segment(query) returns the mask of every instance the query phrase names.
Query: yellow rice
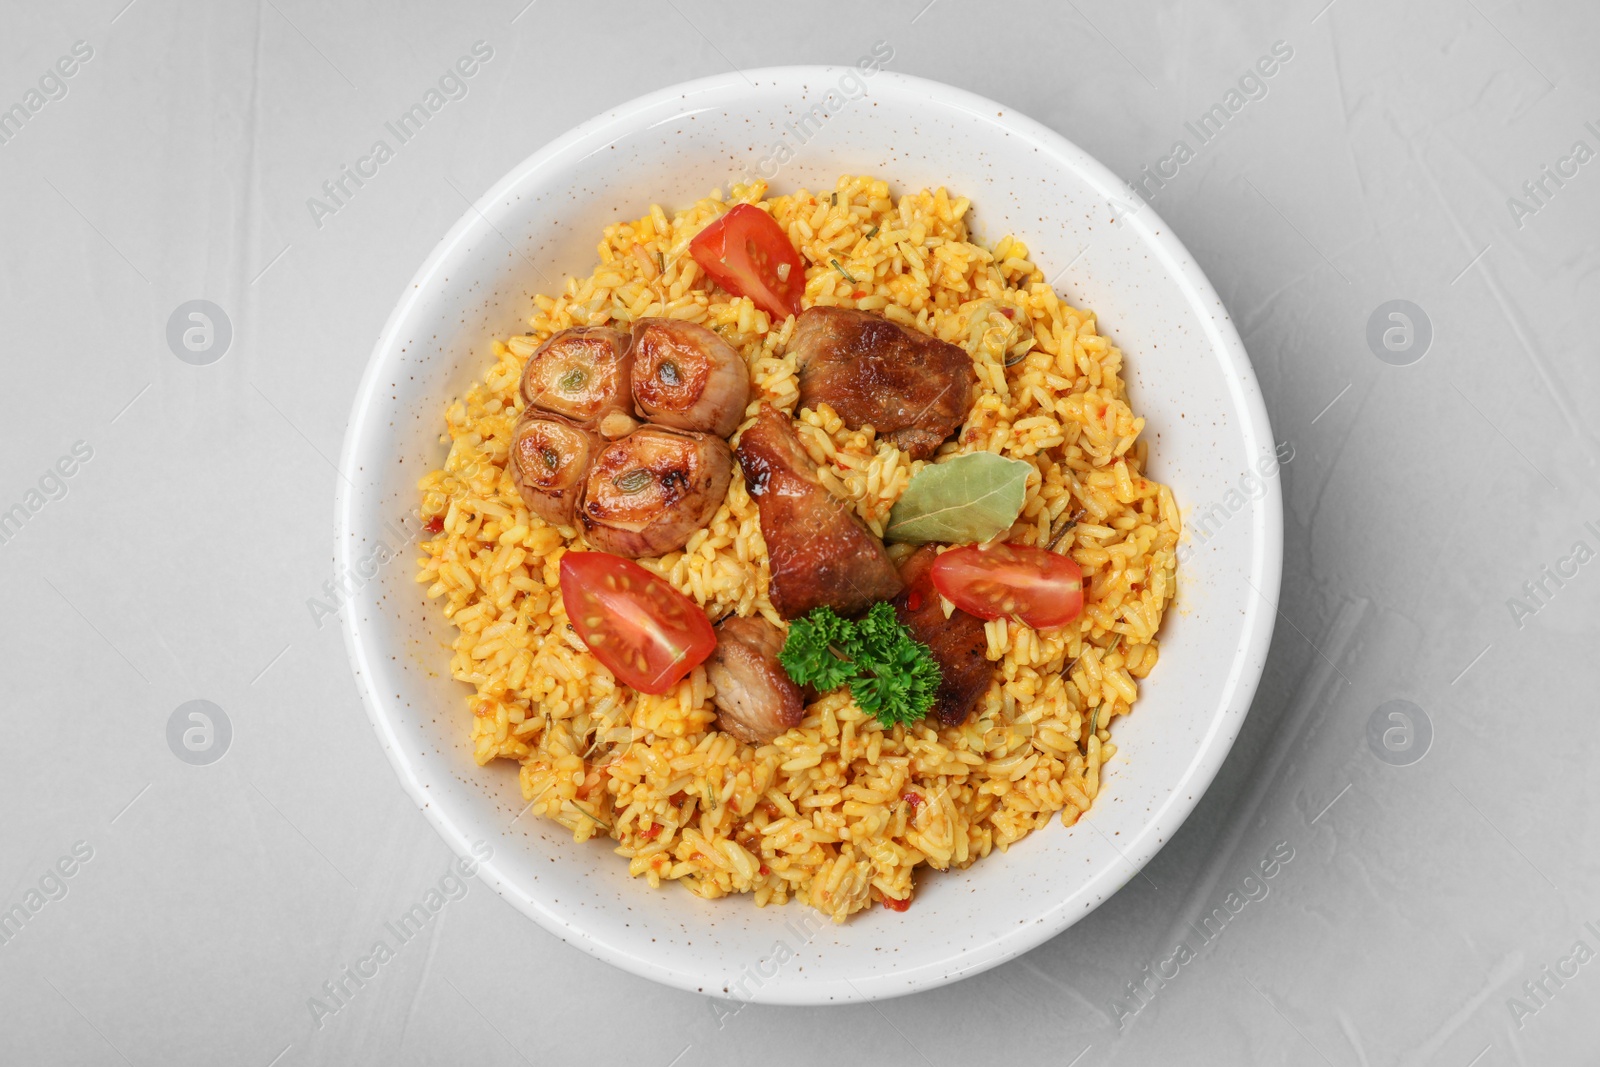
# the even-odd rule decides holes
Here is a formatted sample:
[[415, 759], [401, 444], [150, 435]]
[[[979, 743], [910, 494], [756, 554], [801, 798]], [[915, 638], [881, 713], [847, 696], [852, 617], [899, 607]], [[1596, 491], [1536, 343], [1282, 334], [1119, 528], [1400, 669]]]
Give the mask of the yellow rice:
[[[765, 183], [736, 186], [672, 215], [654, 204], [645, 217], [606, 228], [593, 274], [536, 300], [527, 335], [496, 341], [484, 379], [446, 409], [448, 459], [420, 482], [423, 518], [442, 520], [442, 530], [424, 543], [419, 577], [457, 628], [451, 672], [475, 690], [468, 699], [476, 760], [515, 759], [530, 812], [559, 821], [580, 841], [603, 834], [651, 886], [676, 880], [704, 898], [751, 892], [757, 905], [801, 899], [839, 921], [877, 900], [908, 901], [917, 867], [962, 868], [1059, 817], [1071, 826], [1098, 795], [1114, 718], [1127, 714], [1158, 655], [1157, 628], [1172, 597], [1180, 517], [1169, 488], [1142, 476], [1147, 452], [1120, 376], [1122, 353], [1097, 333], [1094, 313], [1069, 307], [1049, 286], [1022, 243], [1007, 235], [991, 249], [968, 239], [969, 200], [926, 189], [894, 198], [884, 180], [843, 176], [832, 193], [768, 197]], [[663, 315], [711, 326], [746, 357], [755, 383], [749, 415], [763, 399], [800, 418], [802, 437], [828, 483], [876, 532], [920, 463], [869, 433], [847, 430], [830, 409], [797, 412], [796, 368], [785, 350], [793, 320], [775, 325], [747, 299], [712, 290], [686, 246], [704, 226], [741, 201], [762, 205], [782, 224], [808, 264], [805, 303], [865, 308], [967, 348], [979, 373], [979, 396], [962, 433], [935, 458], [986, 449], [1035, 466], [1013, 542], [1045, 543], [1077, 516], [1061, 547], [1084, 569], [1085, 611], [1070, 627], [1044, 634], [1000, 620], [986, 624], [997, 681], [964, 726], [940, 729], [933, 720], [885, 729], [841, 690], [812, 703], [801, 725], [757, 748], [714, 729], [713, 690], [700, 667], [661, 697], [619, 687], [567, 628], [558, 586], [559, 557], [582, 537], [529, 515], [505, 466], [512, 429], [522, 405], [517, 386], [527, 355], [556, 330]], [[682, 551], [640, 562], [719, 617], [731, 612], [779, 620], [769, 601], [766, 552], [756, 509], [736, 472], [722, 508]]]

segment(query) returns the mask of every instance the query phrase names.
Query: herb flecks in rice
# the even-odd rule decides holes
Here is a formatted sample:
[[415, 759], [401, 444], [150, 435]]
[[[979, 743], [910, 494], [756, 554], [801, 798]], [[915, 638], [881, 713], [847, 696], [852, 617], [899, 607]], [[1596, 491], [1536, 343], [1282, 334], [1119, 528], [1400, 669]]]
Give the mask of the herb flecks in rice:
[[[449, 458], [421, 482], [423, 517], [444, 523], [425, 549], [419, 577], [457, 628], [451, 674], [474, 688], [468, 699], [476, 760], [515, 759], [531, 812], [559, 821], [579, 840], [610, 835], [633, 873], [655, 885], [675, 879], [705, 898], [746, 891], [760, 904], [802, 899], [840, 921], [877, 900], [911, 898], [916, 867], [961, 868], [1047, 824], [1057, 813], [1068, 826], [1095, 800], [1115, 718], [1128, 713], [1158, 656], [1157, 629], [1173, 594], [1179, 515], [1169, 489], [1143, 476], [1146, 448], [1120, 376], [1123, 355], [1096, 331], [1094, 314], [1068, 306], [1052, 291], [1022, 243], [1005, 236], [991, 249], [969, 241], [966, 201], [940, 189], [892, 197], [885, 181], [846, 176], [833, 192], [767, 198], [765, 185], [737, 186], [670, 217], [662, 208], [605, 230], [594, 273], [536, 301], [528, 335], [497, 342], [485, 378], [446, 410]], [[799, 418], [801, 437], [828, 484], [877, 532], [921, 465], [869, 432], [848, 430], [830, 409], [798, 412], [795, 364], [784, 352], [792, 322], [775, 324], [748, 300], [711, 289], [686, 249], [690, 237], [738, 202], [761, 204], [784, 226], [808, 265], [805, 302], [868, 309], [962, 346], [973, 355], [981, 393], [962, 432], [934, 458], [985, 450], [1032, 464], [1024, 507], [1010, 540], [1055, 545], [1085, 572], [1085, 611], [1064, 630], [1044, 634], [998, 619], [985, 626], [997, 680], [965, 725], [940, 730], [933, 720], [885, 729], [842, 689], [811, 704], [801, 725], [757, 749], [715, 729], [711, 686], [699, 667], [668, 693], [652, 697], [618, 686], [571, 632], [559, 598], [558, 563], [577, 531], [549, 527], [526, 511], [506, 466], [523, 364], [537, 345], [558, 330], [662, 315], [706, 324], [743, 354], [752, 371], [751, 409], [764, 400]], [[679, 552], [640, 562], [704, 606], [710, 616], [762, 614], [775, 622], [757, 510], [737, 475], [714, 519]]]

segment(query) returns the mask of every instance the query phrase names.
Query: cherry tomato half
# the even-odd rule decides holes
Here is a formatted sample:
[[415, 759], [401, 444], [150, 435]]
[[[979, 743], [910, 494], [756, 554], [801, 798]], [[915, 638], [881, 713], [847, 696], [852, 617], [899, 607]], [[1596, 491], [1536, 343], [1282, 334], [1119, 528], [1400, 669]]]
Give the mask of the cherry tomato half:
[[930, 576], [938, 591], [962, 610], [984, 619], [1014, 618], [1035, 629], [1044, 630], [1064, 625], [1078, 616], [1083, 604], [1083, 582], [1080, 567], [1068, 557], [1035, 547], [1007, 544], [961, 547], [941, 554], [931, 567]]
[[739, 204], [694, 237], [689, 246], [692, 256], [714, 281], [736, 296], [746, 296], [777, 320], [800, 313], [800, 297], [805, 288], [805, 274], [799, 255], [778, 223], [766, 212], [751, 204]]
[[701, 608], [661, 578], [628, 559], [601, 552], [567, 552], [560, 562], [560, 588], [570, 623], [590, 652], [624, 684], [648, 694], [663, 694], [709, 656], [717, 644], [711, 623]]

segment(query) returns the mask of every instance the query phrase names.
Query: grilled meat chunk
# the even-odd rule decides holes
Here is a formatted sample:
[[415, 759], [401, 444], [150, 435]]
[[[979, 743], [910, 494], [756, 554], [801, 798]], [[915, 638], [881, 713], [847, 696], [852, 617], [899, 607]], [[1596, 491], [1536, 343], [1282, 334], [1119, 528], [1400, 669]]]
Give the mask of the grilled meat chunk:
[[964, 423], [975, 399], [976, 377], [970, 356], [962, 348], [898, 325], [878, 314], [834, 307], [813, 306], [800, 313], [788, 350], [797, 356], [800, 407], [814, 408], [825, 401], [852, 429], [870, 425], [883, 437], [916, 459], [926, 459]]
[[757, 500], [762, 532], [768, 550], [771, 578], [769, 593], [772, 604], [784, 619], [794, 619], [823, 604], [846, 616], [855, 616], [899, 591], [902, 583], [881, 542], [861, 521], [849, 506], [823, 486], [790, 418], [769, 405], [762, 404], [754, 424], [744, 431], [736, 452], [751, 496]]
[[707, 675], [715, 689], [714, 702], [718, 710], [718, 726], [724, 731], [753, 744], [766, 743], [802, 721], [805, 704], [802, 691], [789, 677], [778, 659], [786, 638], [781, 630], [765, 618], [732, 616], [716, 626], [717, 646], [706, 662]]
[[931, 713], [943, 726], [958, 725], [966, 720], [976, 703], [987, 691], [994, 677], [994, 665], [986, 657], [987, 641], [984, 621], [957, 608], [947, 620], [929, 573], [938, 553], [934, 546], [928, 545], [921, 548], [905, 561], [900, 573], [906, 587], [893, 601], [897, 617], [915, 639], [927, 645], [940, 667], [942, 678]]
[[587, 477], [579, 513], [587, 540], [597, 549], [628, 557], [657, 556], [682, 548], [695, 531], [707, 526], [726, 496], [732, 473], [732, 454], [722, 438], [646, 426], [606, 446], [594, 460]]
[[743, 419], [750, 392], [750, 375], [742, 356], [713, 331], [692, 322], [662, 318], [639, 319], [632, 329], [633, 399], [640, 412], [654, 424], [729, 437]]

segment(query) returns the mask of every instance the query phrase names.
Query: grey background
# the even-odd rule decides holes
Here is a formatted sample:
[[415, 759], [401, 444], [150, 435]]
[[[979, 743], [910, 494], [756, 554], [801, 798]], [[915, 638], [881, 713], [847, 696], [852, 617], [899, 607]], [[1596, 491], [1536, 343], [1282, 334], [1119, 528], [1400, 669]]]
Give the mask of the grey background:
[[[80, 39], [94, 54], [0, 151], [0, 306], [6, 342], [0, 507], [42, 505], [0, 547], [5, 596], [0, 754], [0, 910], [64, 885], [0, 950], [0, 1062], [25, 1064], [608, 1063], [883, 1062], [1501, 1064], [1575, 1064], [1594, 1048], [1600, 999], [1595, 686], [1600, 560], [1557, 585], [1540, 570], [1600, 544], [1595, 435], [1600, 159], [1533, 201], [1520, 189], [1600, 129], [1600, 8], [1586, 3], [1150, 0], [1056, 4], [714, 5], [503, 0], [477, 4], [73, 0], [0, 8], [0, 108], [21, 98]], [[545, 141], [615, 103], [686, 78], [769, 64], [854, 61], [882, 39], [895, 50], [887, 68], [957, 83], [1044, 121], [1135, 182], [1182, 138], [1196, 151], [1153, 202], [1201, 263], [1235, 316], [1292, 459], [1285, 468], [1286, 556], [1280, 625], [1252, 716], [1216, 784], [1172, 843], [1111, 902], [1037, 951], [974, 979], [908, 999], [821, 1011], [722, 1006], [628, 976], [549, 936], [476, 882], [318, 1028], [307, 1003], [445, 875], [452, 857], [398, 787], [360, 708], [336, 621], [318, 625], [308, 604], [331, 579], [331, 507], [347, 410], [374, 336], [415, 269], [472, 198]], [[305, 203], [480, 38], [496, 53], [457, 99], [320, 228]], [[1368, 316], [1397, 298], [1423, 308], [1434, 337], [1421, 362], [1393, 367], [1368, 348]], [[196, 298], [225, 309], [233, 339], [222, 358], [197, 367], [168, 350], [168, 316]], [[197, 698], [227, 714], [232, 747], [207, 766], [168, 749], [168, 718]], [[1185, 130], [1280, 40], [1294, 55], [1209, 145]], [[1381, 759], [1368, 720], [1396, 699], [1419, 707], [1433, 734], [1425, 759]], [[1294, 857], [1207, 943], [1195, 928], [1281, 841]], [[1187, 939], [1198, 951], [1145, 1003], [1127, 990]], [[47, 475], [78, 441], [93, 454], [60, 483]]]

